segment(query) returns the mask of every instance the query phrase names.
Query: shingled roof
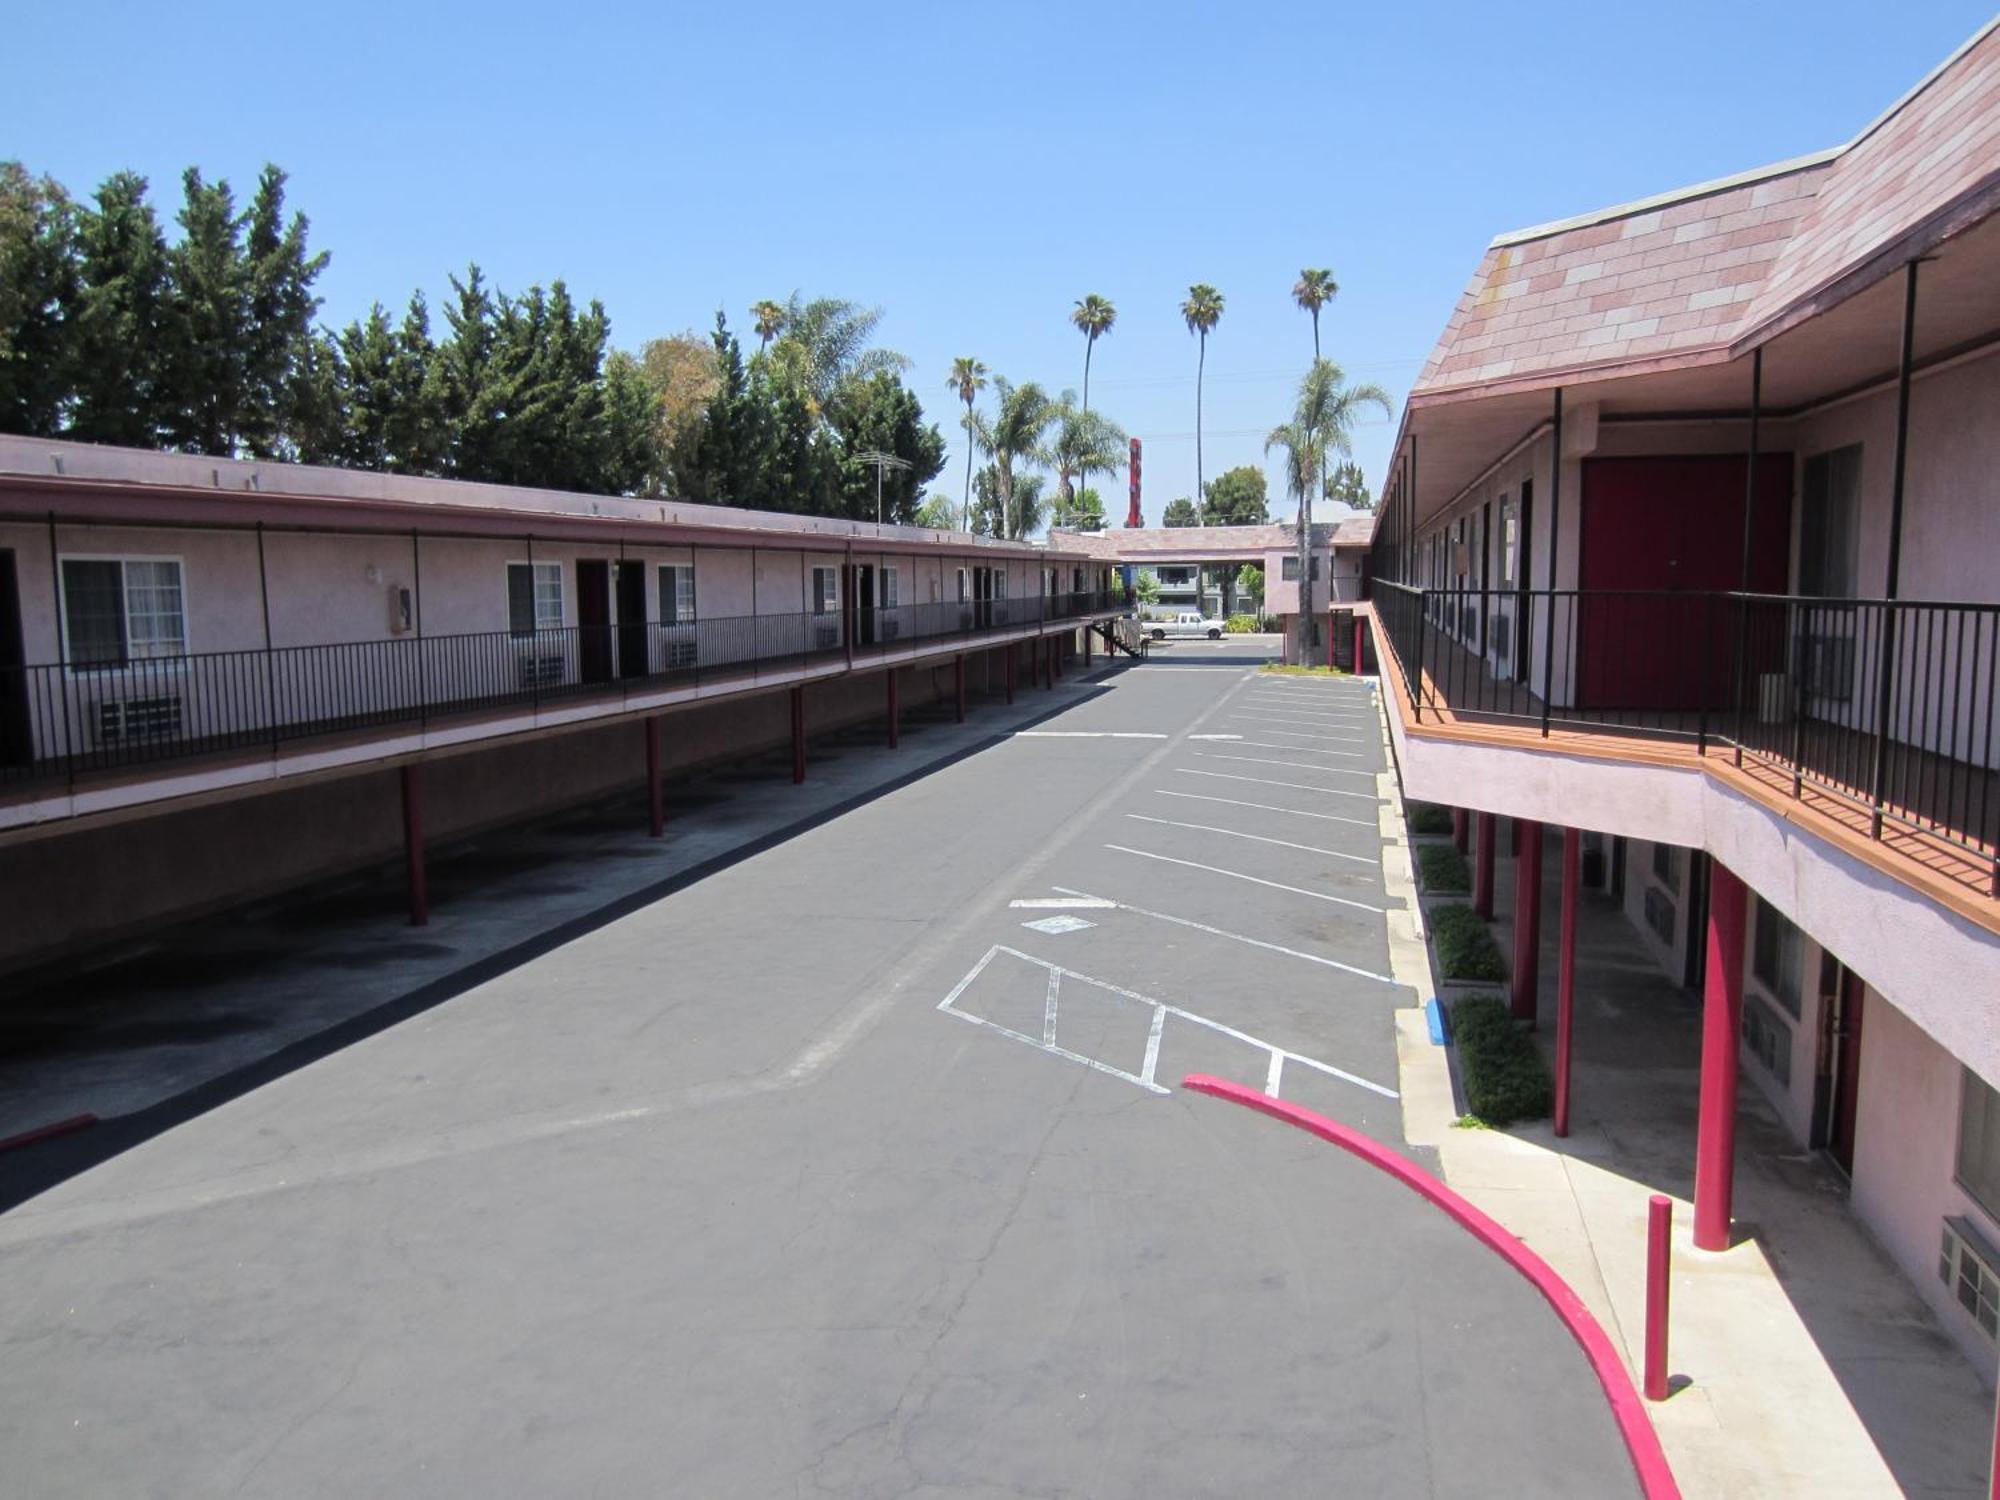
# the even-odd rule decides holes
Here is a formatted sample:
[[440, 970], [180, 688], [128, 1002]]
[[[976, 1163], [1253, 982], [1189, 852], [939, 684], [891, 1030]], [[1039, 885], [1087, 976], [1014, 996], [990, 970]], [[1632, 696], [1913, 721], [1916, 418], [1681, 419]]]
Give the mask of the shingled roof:
[[1500, 236], [1490, 245], [1413, 391], [1412, 401], [1495, 382], [1533, 386], [1558, 373], [1727, 358], [1746, 341], [1783, 323], [1895, 242], [1959, 204], [2000, 188], [2000, 21], [1995, 21], [1847, 146], [1574, 219]]

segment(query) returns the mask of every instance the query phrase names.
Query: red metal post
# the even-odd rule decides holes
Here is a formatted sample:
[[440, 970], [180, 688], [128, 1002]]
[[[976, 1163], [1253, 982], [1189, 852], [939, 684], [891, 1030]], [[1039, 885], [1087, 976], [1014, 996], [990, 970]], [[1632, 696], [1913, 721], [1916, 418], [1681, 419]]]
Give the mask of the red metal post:
[[1085, 671], [1089, 670], [1091, 663], [1093, 629], [1087, 625], [1082, 634], [1083, 649], [1082, 654], [1082, 666]]
[[1052, 637], [1041, 637], [1039, 645], [1044, 690], [1052, 690], [1054, 683], [1054, 654]]
[[1711, 860], [1706, 974], [1704, 992], [1693, 1243], [1702, 1250], [1719, 1251], [1729, 1247], [1732, 1202], [1746, 898], [1744, 882], [1719, 862]]
[[1514, 899], [1514, 942], [1511, 994], [1512, 1015], [1533, 1024], [1538, 1014], [1538, 970], [1542, 884], [1542, 826], [1539, 822], [1516, 819], [1518, 842]]
[[403, 827], [405, 845], [407, 889], [410, 925], [427, 926], [429, 912], [427, 891], [422, 798], [423, 785], [421, 764], [407, 763], [400, 768]]
[[1469, 815], [1467, 809], [1455, 806], [1452, 810], [1452, 830], [1455, 847], [1460, 854], [1469, 853]]
[[900, 720], [897, 670], [892, 667], [885, 672], [886, 690], [886, 708], [888, 725], [887, 740], [889, 748], [898, 748], [900, 741]]
[[1664, 1194], [1652, 1194], [1649, 1200], [1648, 1239], [1643, 1390], [1647, 1400], [1664, 1401], [1669, 1393], [1668, 1364], [1672, 1200]]
[[1352, 670], [1355, 675], [1362, 675], [1365, 670], [1365, 642], [1366, 618], [1357, 612], [1354, 618], [1353, 662]]
[[1564, 827], [1562, 845], [1558, 1004], [1555, 1058], [1554, 1133], [1559, 1139], [1569, 1134], [1569, 1116], [1575, 976], [1575, 961], [1578, 895], [1580, 880], [1580, 829]]
[[1018, 642], [1009, 642], [1004, 648], [1004, 666], [1005, 700], [1010, 706], [1014, 701], [1015, 685], [1017, 668]]
[[1482, 812], [1477, 815], [1473, 894], [1472, 902], [1475, 913], [1484, 920], [1492, 920], [1497, 828], [1497, 818], [1495, 814]]
[[793, 758], [793, 782], [801, 785], [805, 779], [806, 767], [805, 721], [803, 687], [797, 685], [791, 689], [790, 700]]
[[966, 714], [966, 681], [965, 660], [962, 653], [954, 658], [956, 722], [963, 724]]
[[664, 830], [664, 807], [661, 774], [661, 727], [659, 717], [653, 716], [645, 720], [645, 762], [648, 787], [649, 823], [650, 837], [662, 838]]

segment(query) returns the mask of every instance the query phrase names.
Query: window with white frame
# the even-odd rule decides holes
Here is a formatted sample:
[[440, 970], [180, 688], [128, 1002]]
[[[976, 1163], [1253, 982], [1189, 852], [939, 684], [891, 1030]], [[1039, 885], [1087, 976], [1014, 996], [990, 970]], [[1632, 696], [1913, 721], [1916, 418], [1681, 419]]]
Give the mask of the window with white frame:
[[839, 570], [835, 567], [813, 567], [812, 571], [812, 613], [819, 615], [837, 613], [840, 607]]
[[511, 562], [507, 567], [509, 626], [510, 634], [523, 639], [540, 631], [561, 629], [563, 622], [563, 592], [562, 565], [557, 562]]
[[898, 570], [895, 566], [884, 566], [881, 571], [881, 607], [885, 609], [894, 609], [900, 605]]
[[658, 570], [659, 620], [662, 625], [684, 625], [696, 621], [695, 569], [692, 565], [661, 565]]
[[991, 573], [991, 593], [994, 598], [1007, 598], [1007, 574], [1005, 568], [994, 568]]
[[1801, 980], [1803, 939], [1799, 929], [1760, 897], [1755, 899], [1755, 925], [1752, 972], [1757, 981], [1796, 1019], [1801, 1016]]
[[1994, 1222], [2000, 1223], [2000, 1094], [1967, 1068], [1963, 1075], [1955, 1169], [1956, 1181]]
[[182, 565], [179, 559], [139, 557], [66, 557], [61, 560], [64, 627], [67, 659], [72, 668], [120, 667], [133, 660], [172, 658], [186, 655], [187, 645]]

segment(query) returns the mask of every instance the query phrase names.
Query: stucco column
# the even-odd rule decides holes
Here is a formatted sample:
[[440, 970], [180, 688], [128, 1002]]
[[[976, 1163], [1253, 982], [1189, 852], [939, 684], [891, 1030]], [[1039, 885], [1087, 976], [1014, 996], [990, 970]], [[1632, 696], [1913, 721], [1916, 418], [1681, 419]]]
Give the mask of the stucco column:
[[409, 920], [412, 926], [428, 925], [428, 905], [423, 818], [423, 769], [420, 764], [406, 763], [400, 769], [401, 805], [404, 837]]
[[1005, 700], [1007, 704], [1012, 705], [1014, 701], [1018, 648], [1018, 642], [1009, 642], [1004, 648], [1004, 674]]
[[649, 716], [645, 722], [645, 765], [648, 789], [649, 831], [651, 837], [658, 838], [664, 835], [664, 808], [661, 775], [661, 724], [658, 716]]
[[1562, 843], [1559, 956], [1559, 979], [1555, 1058], [1554, 1105], [1554, 1134], [1559, 1138], [1568, 1136], [1575, 980], [1575, 958], [1580, 876], [1580, 829], [1564, 827]]
[[1693, 1243], [1700, 1249], [1717, 1251], [1729, 1248], [1738, 1080], [1738, 1038], [1740, 1033], [1747, 892], [1742, 881], [1718, 861], [1711, 860], [1703, 1014]]
[[1469, 852], [1470, 821], [1467, 809], [1455, 806], [1452, 810], [1452, 829], [1455, 848], [1462, 855]]
[[1497, 816], [1491, 813], [1481, 812], [1477, 816], [1472, 902], [1475, 913], [1484, 920], [1492, 920], [1497, 830]]
[[804, 690], [802, 685], [793, 687], [790, 691], [790, 708], [793, 757], [793, 782], [801, 785], [805, 779], [806, 765]]
[[962, 652], [954, 657], [955, 721], [961, 724], [965, 721], [966, 707], [966, 674], [964, 657]]
[[1518, 839], [1514, 901], [1514, 942], [1511, 991], [1511, 1010], [1515, 1018], [1535, 1023], [1538, 1006], [1538, 969], [1542, 883], [1542, 825], [1536, 821], [1516, 820]]

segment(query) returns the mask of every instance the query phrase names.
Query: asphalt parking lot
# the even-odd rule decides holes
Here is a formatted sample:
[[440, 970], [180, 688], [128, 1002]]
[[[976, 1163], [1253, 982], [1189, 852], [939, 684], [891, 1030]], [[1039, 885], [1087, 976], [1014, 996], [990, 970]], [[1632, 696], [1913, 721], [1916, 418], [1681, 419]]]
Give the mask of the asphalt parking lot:
[[1583, 1358], [1534, 1292], [1439, 1213], [1343, 1154], [1244, 1110], [1177, 1089], [1190, 1070], [1234, 1077], [1401, 1144], [1392, 1014], [1414, 998], [1389, 978], [1375, 778], [1384, 765], [1371, 683], [1259, 675], [1260, 645], [1179, 643], [1145, 664], [1061, 689], [1067, 708], [163, 1132], [0, 1215], [0, 1439], [22, 1494], [774, 1495], [1629, 1495], [1631, 1471]]

